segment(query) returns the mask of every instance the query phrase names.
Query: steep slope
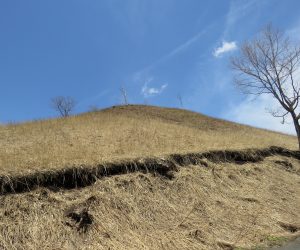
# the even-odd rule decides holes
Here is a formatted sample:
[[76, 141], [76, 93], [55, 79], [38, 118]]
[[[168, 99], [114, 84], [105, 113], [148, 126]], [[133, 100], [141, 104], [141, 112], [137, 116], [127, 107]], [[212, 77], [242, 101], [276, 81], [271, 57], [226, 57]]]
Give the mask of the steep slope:
[[265, 246], [279, 244], [294, 237], [300, 236], [300, 161], [289, 157], [269, 156], [263, 162], [241, 164], [213, 162], [206, 160], [201, 163], [179, 168], [172, 179], [149, 173], [132, 173], [107, 177], [98, 180], [91, 186], [79, 189], [52, 189], [39, 188], [30, 192], [0, 196], [0, 249], [150, 249], [205, 249], [209, 250], [228, 249], [264, 249]]
[[189, 111], [146, 106], [129, 105], [116, 107], [63, 119], [54, 119], [0, 127], [0, 249], [173, 249], [263, 249], [268, 246], [281, 244], [290, 239], [300, 236], [300, 152], [296, 151], [297, 141], [295, 137], [212, 118]]

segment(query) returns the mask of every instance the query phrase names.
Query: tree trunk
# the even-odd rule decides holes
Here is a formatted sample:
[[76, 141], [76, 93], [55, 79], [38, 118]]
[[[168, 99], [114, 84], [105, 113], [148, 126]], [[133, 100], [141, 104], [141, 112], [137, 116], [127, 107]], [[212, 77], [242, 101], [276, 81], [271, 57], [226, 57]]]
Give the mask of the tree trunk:
[[291, 114], [293, 119], [294, 124], [297, 135], [298, 141], [298, 147], [300, 151], [300, 127], [298, 119], [297, 119], [295, 114]]

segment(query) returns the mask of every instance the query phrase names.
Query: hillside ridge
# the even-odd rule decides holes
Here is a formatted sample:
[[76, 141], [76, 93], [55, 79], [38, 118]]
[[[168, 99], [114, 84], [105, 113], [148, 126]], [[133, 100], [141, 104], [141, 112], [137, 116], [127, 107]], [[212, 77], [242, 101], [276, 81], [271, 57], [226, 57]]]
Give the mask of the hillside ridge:
[[102, 110], [64, 118], [46, 120], [14, 125], [0, 126], [0, 175], [12, 175], [21, 174], [28, 175], [33, 172], [45, 170], [53, 171], [70, 166], [77, 166], [86, 165], [93, 166], [107, 162], [114, 162], [126, 159], [162, 157], [173, 154], [184, 154], [192, 152], [205, 152], [215, 150], [239, 150], [255, 148], [264, 148], [275, 146], [295, 150], [297, 145], [296, 137], [242, 125], [210, 117], [186, 110], [136, 105], [112, 107]]
[[172, 154], [163, 158], [145, 158], [135, 159], [128, 161], [106, 163], [94, 166], [67, 167], [53, 171], [38, 171], [29, 175], [3, 176], [0, 175], [0, 195], [28, 192], [40, 187], [45, 187], [53, 189], [68, 189], [85, 187], [93, 184], [100, 178], [136, 172], [149, 173], [161, 176], [168, 179], [173, 179], [173, 171], [179, 171], [179, 167], [191, 165], [198, 165], [204, 167], [208, 167], [206, 160], [216, 163], [234, 163], [238, 164], [253, 163], [259, 162], [270, 156], [280, 156], [291, 157], [300, 161], [300, 151], [294, 151], [279, 147], [271, 146], [270, 148], [260, 149], [251, 149], [239, 151], [232, 151], [228, 150], [222, 151], [213, 151], [201, 153]]

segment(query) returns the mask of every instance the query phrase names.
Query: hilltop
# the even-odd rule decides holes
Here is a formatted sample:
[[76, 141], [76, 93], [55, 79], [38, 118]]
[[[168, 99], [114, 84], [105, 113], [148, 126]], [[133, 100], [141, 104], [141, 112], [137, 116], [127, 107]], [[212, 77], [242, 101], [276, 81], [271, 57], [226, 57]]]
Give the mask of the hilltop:
[[296, 137], [251, 127], [213, 118], [197, 113], [185, 110], [150, 106], [130, 105], [126, 106], [118, 106], [102, 110], [64, 118], [37, 121], [0, 127], [0, 174], [28, 173], [45, 169], [55, 169], [73, 166], [85, 165], [92, 166], [99, 163], [142, 157], [161, 157], [169, 154], [180, 153], [203, 152], [214, 150], [236, 150], [252, 148], [263, 148], [271, 146], [279, 146], [291, 149], [296, 149], [297, 143]]
[[296, 151], [297, 141], [296, 137], [213, 118], [186, 110], [136, 105], [114, 107], [69, 117], [0, 126], [0, 249], [208, 249], [263, 249], [267, 246], [281, 244], [300, 235], [300, 153]]

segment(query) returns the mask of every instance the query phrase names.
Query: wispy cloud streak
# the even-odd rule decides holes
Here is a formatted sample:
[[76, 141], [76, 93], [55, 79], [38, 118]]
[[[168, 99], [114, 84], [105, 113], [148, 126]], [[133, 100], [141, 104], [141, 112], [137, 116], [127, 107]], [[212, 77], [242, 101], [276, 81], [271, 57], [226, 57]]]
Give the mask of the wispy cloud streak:
[[247, 15], [249, 12], [250, 11], [257, 6], [257, 3], [260, 3], [260, 6], [262, 1], [258, 0], [249, 0], [245, 1], [235, 0], [231, 0], [229, 10], [226, 17], [225, 28], [223, 33], [223, 37], [227, 37], [233, 27], [234, 27], [238, 20]]
[[182, 53], [188, 49], [204, 35], [208, 32], [208, 30], [215, 24], [211, 24], [206, 28], [201, 31], [174, 49], [168, 53], [164, 55], [154, 62], [146, 67], [136, 72], [135, 71], [134, 78], [139, 79], [142, 74], [148, 72], [154, 68], [158, 65], [164, 62], [169, 60], [173, 57], [181, 53]]

